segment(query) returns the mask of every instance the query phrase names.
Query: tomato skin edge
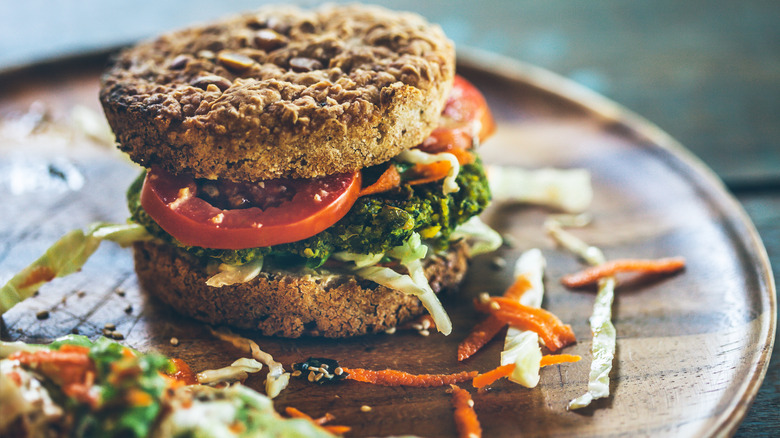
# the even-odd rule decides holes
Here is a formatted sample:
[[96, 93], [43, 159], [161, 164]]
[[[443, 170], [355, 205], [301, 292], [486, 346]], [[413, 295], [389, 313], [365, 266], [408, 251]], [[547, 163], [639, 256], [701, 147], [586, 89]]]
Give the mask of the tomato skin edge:
[[[239, 226], [232, 228], [207, 220], [203, 220], [203, 216], [214, 217], [220, 214], [227, 215], [235, 214], [254, 215], [258, 221], [263, 219], [263, 211], [256, 207], [240, 210], [222, 210], [212, 206], [202, 199], [192, 196], [170, 202], [165, 201], [171, 197], [170, 191], [161, 188], [150, 182], [150, 178], [159, 177], [159, 169], [148, 170], [141, 190], [140, 204], [153, 220], [165, 231], [184, 245], [216, 249], [226, 249], [235, 250], [270, 246], [302, 240], [322, 232], [346, 215], [358, 197], [362, 181], [360, 172], [355, 172], [346, 190], [324, 208], [308, 216], [294, 218], [288, 223], [274, 223], [257, 227], [249, 224], [247, 220], [227, 221], [225, 222], [238, 222]], [[189, 177], [178, 177], [169, 175], [175, 179], [185, 180]], [[279, 210], [277, 207], [269, 210]]]

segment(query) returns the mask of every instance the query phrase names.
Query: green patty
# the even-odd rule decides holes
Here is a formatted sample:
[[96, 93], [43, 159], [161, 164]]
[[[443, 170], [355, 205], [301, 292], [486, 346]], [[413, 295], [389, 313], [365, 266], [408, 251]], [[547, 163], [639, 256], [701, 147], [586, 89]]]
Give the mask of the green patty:
[[132, 219], [146, 227], [151, 234], [175, 245], [195, 256], [217, 259], [228, 264], [238, 265], [263, 257], [272, 262], [287, 264], [305, 263], [308, 267], [319, 267], [335, 252], [345, 251], [363, 254], [383, 253], [394, 247], [400, 245], [416, 231], [427, 237], [436, 234], [430, 240], [436, 250], [447, 249], [449, 237], [455, 227], [483, 211], [490, 200], [488, 184], [481, 161], [471, 164], [462, 166], [457, 177], [459, 192], [443, 195], [441, 181], [413, 186], [405, 185], [391, 192], [359, 198], [344, 218], [321, 233], [300, 241], [266, 247], [237, 250], [213, 249], [184, 245], [160, 228], [140, 205], [140, 194], [144, 173], [130, 186], [127, 195]]

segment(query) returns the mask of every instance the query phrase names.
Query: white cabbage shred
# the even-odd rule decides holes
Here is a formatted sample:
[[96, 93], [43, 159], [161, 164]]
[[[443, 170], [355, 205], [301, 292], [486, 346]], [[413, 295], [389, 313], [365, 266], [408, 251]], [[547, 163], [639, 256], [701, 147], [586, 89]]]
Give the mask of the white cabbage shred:
[[449, 240], [465, 239], [469, 247], [468, 253], [470, 257], [494, 251], [500, 247], [503, 241], [501, 235], [483, 222], [478, 216], [474, 216], [454, 229]]
[[[539, 343], [539, 337], [535, 332], [521, 330], [510, 326], [507, 331], [503, 350], [501, 354], [501, 365], [516, 364], [515, 369], [508, 379], [526, 387], [533, 388], [538, 384], [540, 377], [539, 373], [542, 354]], [[540, 250], [535, 248], [523, 253], [515, 264], [514, 273], [515, 278], [524, 277], [529, 281], [531, 288], [520, 297], [519, 302], [524, 305], [531, 307], [541, 307], [544, 292], [543, 277], [546, 262]]]
[[536, 204], [554, 208], [571, 213], [577, 213], [587, 210], [592, 200], [593, 194], [590, 182], [590, 173], [583, 169], [557, 169], [547, 168], [535, 170], [528, 170], [515, 167], [487, 166], [489, 184], [494, 201], [507, 201]]
[[261, 272], [263, 264], [263, 257], [258, 258], [243, 265], [236, 265], [220, 264], [218, 268], [220, 272], [207, 279], [206, 284], [212, 287], [220, 287], [234, 284], [247, 282], [255, 278]]
[[222, 368], [211, 370], [205, 370], [196, 374], [198, 383], [208, 385], [225, 382], [242, 381], [248, 377], [248, 373], [256, 373], [263, 369], [263, 364], [254, 359], [248, 358], [239, 358], [230, 365]]
[[45, 283], [56, 277], [62, 277], [80, 270], [89, 258], [97, 249], [102, 241], [107, 240], [126, 246], [136, 241], [152, 239], [144, 227], [138, 224], [121, 224], [95, 223], [90, 226], [86, 233], [81, 230], [74, 230], [66, 234], [56, 242], [38, 259], [11, 278], [0, 290], [0, 314], [4, 313], [15, 305], [31, 296]]
[[252, 358], [268, 366], [269, 372], [266, 378], [265, 387], [266, 393], [269, 398], [274, 398], [288, 385], [290, 377], [290, 373], [285, 372], [282, 364], [274, 360], [271, 355], [261, 350], [257, 344], [253, 341], [235, 334], [226, 329], [222, 329], [218, 330], [210, 329], [212, 334], [216, 337], [230, 343], [235, 347], [246, 353], [251, 354]]
[[[616, 346], [616, 334], [614, 326], [611, 321], [611, 310], [614, 297], [614, 291], [616, 282], [614, 277], [607, 277], [600, 280], [598, 284], [598, 291], [594, 304], [593, 313], [590, 319], [590, 325], [593, 338], [591, 350], [593, 356], [589, 375], [588, 390], [585, 394], [571, 401], [568, 406], [569, 409], [579, 409], [588, 406], [594, 399], [609, 397], [609, 376], [614, 358]], [[604, 263], [605, 259], [601, 250], [587, 244], [562, 228], [562, 222], [577, 223], [583, 222], [581, 217], [575, 217], [569, 221], [561, 218], [548, 220], [545, 224], [546, 231], [561, 245], [581, 258], [589, 264], [596, 266]]]

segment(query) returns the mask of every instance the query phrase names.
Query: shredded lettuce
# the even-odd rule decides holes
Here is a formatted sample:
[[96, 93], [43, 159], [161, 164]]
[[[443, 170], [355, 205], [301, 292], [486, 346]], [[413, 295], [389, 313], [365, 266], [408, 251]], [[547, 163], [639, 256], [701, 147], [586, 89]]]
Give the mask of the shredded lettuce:
[[[542, 357], [538, 335], [534, 332], [521, 330], [510, 326], [507, 331], [503, 350], [501, 354], [501, 365], [513, 363], [517, 366], [509, 379], [523, 386], [533, 388], [538, 384], [539, 380], [540, 361]], [[522, 295], [519, 302], [524, 305], [532, 307], [540, 307], [543, 299], [544, 290], [543, 285], [543, 274], [546, 264], [544, 257], [539, 249], [532, 249], [523, 253], [516, 263], [514, 271], [515, 279], [524, 275], [532, 287]]]
[[[592, 359], [587, 392], [569, 403], [568, 409], [579, 409], [588, 406], [594, 399], [609, 397], [609, 376], [614, 358], [616, 346], [616, 332], [611, 320], [611, 310], [614, 297], [614, 291], [616, 282], [614, 277], [607, 277], [600, 280], [598, 286], [598, 291], [594, 304], [593, 313], [590, 319], [590, 325], [593, 338], [591, 350], [592, 354]], [[558, 243], [584, 260], [589, 264], [596, 266], [605, 263], [605, 257], [600, 249], [586, 243], [562, 228], [562, 223], [583, 223], [582, 218], [556, 218], [546, 221], [545, 226], [546, 230]]]
[[450, 153], [445, 152], [434, 154], [429, 154], [418, 149], [404, 150], [397, 158], [402, 161], [417, 164], [431, 164], [442, 161], [448, 161], [450, 164], [450, 169], [448, 174], [443, 181], [443, 192], [445, 195], [457, 192], [461, 189], [455, 181], [460, 170], [460, 165], [456, 156]]
[[263, 264], [263, 258], [259, 257], [243, 265], [234, 265], [220, 264], [219, 267], [220, 272], [207, 279], [206, 284], [209, 286], [218, 288], [224, 286], [247, 282], [255, 278], [261, 272]]
[[124, 246], [136, 241], [148, 240], [153, 237], [146, 232], [144, 227], [138, 224], [119, 224], [97, 223], [90, 226], [86, 233], [81, 230], [75, 230], [68, 233], [52, 245], [42, 256], [9, 280], [0, 290], [0, 314], [4, 313], [15, 305], [31, 296], [45, 283], [57, 277], [62, 277], [80, 270], [89, 258], [97, 249], [102, 241], [107, 240], [112, 241]]
[[475, 216], [457, 227], [450, 236], [450, 240], [464, 239], [469, 246], [468, 256], [472, 257], [477, 255], [494, 251], [500, 247], [503, 241], [501, 235], [486, 224], [477, 216]]
[[290, 373], [285, 372], [282, 364], [274, 360], [271, 355], [261, 350], [257, 344], [253, 341], [235, 334], [226, 329], [215, 330], [210, 328], [212, 335], [224, 341], [229, 342], [246, 353], [250, 353], [253, 358], [269, 367], [269, 372], [266, 378], [265, 387], [267, 396], [274, 399], [281, 391], [287, 387], [290, 377]]
[[343, 251], [335, 253], [331, 256], [335, 259], [344, 262], [353, 262], [357, 268], [372, 266], [381, 261], [384, 257], [384, 253], [372, 254], [361, 254]]
[[572, 169], [566, 170], [549, 168], [534, 170], [527, 170], [515, 167], [489, 166], [488, 171], [490, 189], [494, 200], [519, 202], [537, 204], [563, 210], [572, 213], [581, 212], [588, 208], [592, 200], [593, 193], [590, 181], [590, 173], [583, 169]]
[[225, 382], [236, 381], [243, 381], [248, 377], [248, 373], [256, 373], [263, 369], [263, 364], [254, 359], [248, 358], [239, 358], [230, 365], [222, 368], [211, 370], [206, 370], [198, 373], [197, 376], [198, 383], [208, 385]]

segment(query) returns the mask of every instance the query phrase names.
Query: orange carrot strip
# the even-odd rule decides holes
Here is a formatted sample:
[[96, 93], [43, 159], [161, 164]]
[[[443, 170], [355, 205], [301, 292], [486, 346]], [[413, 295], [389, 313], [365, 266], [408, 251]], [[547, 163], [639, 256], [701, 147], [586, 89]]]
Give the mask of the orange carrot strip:
[[500, 378], [505, 377], [511, 375], [517, 365], [513, 363], [511, 364], [503, 365], [496, 368], [492, 370], [474, 377], [472, 383], [475, 388], [482, 388], [493, 383]]
[[[469, 335], [459, 344], [458, 351], [458, 360], [462, 361], [473, 355], [494, 338], [506, 323], [491, 315], [486, 319], [476, 325]], [[515, 281], [504, 293], [504, 297], [519, 300], [524, 293], [529, 290], [532, 286], [526, 275], [522, 275], [517, 277]], [[474, 303], [478, 310], [489, 311], [488, 306], [478, 303]]]
[[452, 391], [452, 405], [455, 410], [454, 414], [454, 418], [458, 432], [459, 438], [480, 438], [482, 435], [482, 430], [474, 408], [474, 403], [468, 391], [464, 390], [453, 384], [451, 385]]
[[198, 383], [196, 375], [184, 361], [180, 359], [176, 358], [172, 358], [171, 361], [174, 365], [176, 369], [175, 373], [171, 376], [177, 381], [181, 382], [186, 385], [193, 385]]
[[348, 373], [347, 379], [384, 386], [403, 386], [426, 387], [442, 386], [469, 380], [479, 374], [475, 371], [463, 372], [452, 374], [427, 374], [415, 375], [401, 371], [389, 369], [378, 371], [357, 368], [353, 369], [342, 367], [345, 372]]
[[462, 361], [468, 358], [478, 351], [498, 334], [507, 324], [492, 315], [477, 324], [467, 337], [458, 345], [458, 361]]
[[600, 265], [588, 268], [576, 273], [564, 276], [561, 280], [562, 284], [570, 288], [577, 288], [596, 283], [602, 278], [609, 277], [621, 272], [635, 271], [647, 274], [661, 274], [672, 273], [680, 270], [685, 267], [685, 260], [682, 256], [650, 260], [634, 259], [621, 259], [609, 261]]
[[50, 267], [46, 266], [37, 266], [30, 271], [27, 276], [16, 288], [22, 289], [42, 282], [49, 282], [55, 278], [56, 274]]
[[360, 197], [385, 192], [397, 187], [401, 184], [401, 177], [395, 165], [390, 165], [382, 174], [375, 183], [367, 187], [361, 189], [358, 196]]
[[351, 427], [347, 426], [331, 425], [326, 425], [321, 427], [332, 434], [337, 435], [343, 435], [351, 431]]
[[412, 185], [422, 184], [440, 180], [446, 177], [449, 173], [451, 165], [450, 165], [449, 161], [439, 161], [429, 164], [417, 164], [409, 170], [407, 172], [407, 177], [412, 178], [405, 183]]
[[465, 149], [457, 147], [455, 147], [446, 152], [453, 154], [457, 159], [460, 165], [464, 165], [473, 163], [475, 161], [475, 157], [472, 153]]
[[548, 349], [553, 352], [569, 344], [576, 342], [575, 336], [570, 326], [563, 324], [559, 318], [550, 312], [540, 308], [535, 308], [523, 305], [512, 299], [496, 297], [490, 300], [500, 306], [497, 310], [491, 305], [490, 312], [504, 322], [524, 330], [530, 330], [536, 332], [543, 341]]
[[342, 435], [350, 431], [351, 427], [347, 426], [329, 425], [324, 425], [335, 418], [331, 413], [327, 413], [322, 417], [315, 419], [299, 410], [296, 408], [287, 406], [285, 409], [286, 414], [292, 418], [298, 418], [307, 420], [333, 434]]
[[532, 288], [530, 281], [526, 275], [521, 275], [516, 278], [514, 283], [504, 292], [504, 297], [509, 298], [516, 300], [520, 300], [520, 299], [524, 293]]
[[540, 362], [540, 367], [543, 367], [563, 363], [570, 363], [577, 362], [582, 359], [579, 355], [560, 354], [556, 355], [544, 355]]

